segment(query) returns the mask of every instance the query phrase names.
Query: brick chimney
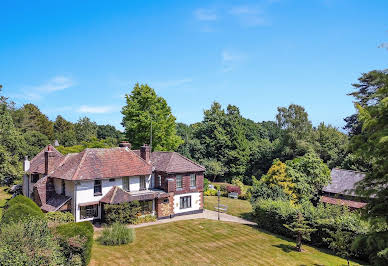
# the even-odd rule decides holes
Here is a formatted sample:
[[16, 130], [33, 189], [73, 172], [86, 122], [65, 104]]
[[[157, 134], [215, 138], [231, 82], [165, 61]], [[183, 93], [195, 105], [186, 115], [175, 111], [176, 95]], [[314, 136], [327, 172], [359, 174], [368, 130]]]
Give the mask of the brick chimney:
[[45, 150], [45, 175], [48, 175], [53, 169], [53, 163], [55, 155], [52, 149], [52, 146], [50, 145], [49, 144], [46, 152]]
[[144, 145], [140, 147], [140, 157], [143, 158], [148, 164], [150, 161], [150, 155], [151, 151], [150, 146], [149, 146], [145, 144]]
[[119, 143], [119, 147], [128, 147], [126, 148], [131, 149], [131, 143], [130, 143], [127, 141], [122, 141]]

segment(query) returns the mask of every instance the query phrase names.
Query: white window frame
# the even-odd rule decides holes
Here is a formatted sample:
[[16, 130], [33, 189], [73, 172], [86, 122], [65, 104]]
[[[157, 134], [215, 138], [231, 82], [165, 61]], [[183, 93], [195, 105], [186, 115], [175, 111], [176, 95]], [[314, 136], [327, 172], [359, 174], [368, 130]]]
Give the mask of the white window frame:
[[[183, 176], [181, 175], [176, 175], [176, 188], [178, 189], [182, 189], [183, 187]], [[178, 184], [178, 178], [179, 180], [179, 187]]]
[[197, 182], [196, 174], [190, 174], [190, 187], [196, 187], [196, 180]]

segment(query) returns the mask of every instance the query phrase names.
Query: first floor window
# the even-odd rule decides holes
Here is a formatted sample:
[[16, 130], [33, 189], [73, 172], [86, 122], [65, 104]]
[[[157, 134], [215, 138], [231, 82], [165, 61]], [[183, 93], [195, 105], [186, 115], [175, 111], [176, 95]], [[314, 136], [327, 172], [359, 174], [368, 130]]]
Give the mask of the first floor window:
[[81, 219], [84, 219], [98, 217], [98, 205], [89, 205], [87, 206], [80, 206], [80, 215]]
[[35, 173], [33, 174], [31, 174], [31, 183], [36, 183], [39, 179], [39, 174]]
[[130, 177], [123, 177], [123, 189], [126, 191], [130, 191], [129, 178]]
[[95, 180], [94, 183], [94, 196], [97, 196], [102, 195], [102, 189], [101, 180]]
[[196, 175], [195, 174], [191, 174], [190, 177], [190, 187], [196, 187]]
[[180, 209], [192, 208], [191, 207], [191, 196], [183, 196], [185, 197], [180, 197]]
[[146, 180], [145, 176], [141, 176], [140, 179], [140, 190], [146, 190]]
[[176, 188], [182, 188], [183, 187], [182, 184], [182, 175], [177, 175], [176, 178]]

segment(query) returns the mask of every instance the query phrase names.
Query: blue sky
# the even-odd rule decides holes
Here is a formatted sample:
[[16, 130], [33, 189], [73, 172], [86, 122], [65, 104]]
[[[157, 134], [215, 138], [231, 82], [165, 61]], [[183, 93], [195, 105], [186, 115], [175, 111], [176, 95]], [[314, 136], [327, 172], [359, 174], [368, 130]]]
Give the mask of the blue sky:
[[125, 102], [123, 96], [128, 93], [136, 82], [147, 83], [155, 89], [158, 94], [166, 99], [178, 121], [188, 123], [202, 121], [203, 113], [215, 100], [224, 105], [231, 104], [237, 105], [244, 116], [257, 121], [274, 120], [277, 106], [287, 106], [292, 103], [304, 105], [315, 126], [322, 121], [342, 128], [343, 118], [354, 112], [352, 98], [346, 95], [361, 73], [376, 69], [388, 69], [388, 1], [317, 0], [293, 1], [287, 0], [237, 1], [0, 1], [1, 16], [0, 31], [0, 82], [3, 86], [3, 93], [11, 98], [19, 105], [32, 102], [53, 120], [60, 113], [68, 120], [75, 121], [85, 115], [101, 124], [109, 123], [119, 127], [122, 117], [120, 111]]

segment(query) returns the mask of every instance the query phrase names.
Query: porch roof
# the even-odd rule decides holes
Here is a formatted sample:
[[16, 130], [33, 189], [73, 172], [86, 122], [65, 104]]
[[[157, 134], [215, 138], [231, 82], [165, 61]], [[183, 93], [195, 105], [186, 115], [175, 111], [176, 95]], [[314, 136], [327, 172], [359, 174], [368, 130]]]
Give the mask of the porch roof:
[[140, 201], [147, 200], [151, 200], [157, 198], [161, 198], [168, 197], [169, 194], [164, 191], [160, 190], [149, 190], [134, 192], [127, 192], [120, 188], [121, 187], [114, 186], [105, 196], [101, 198], [100, 202], [102, 203], [113, 204], [117, 204], [134, 201], [136, 200]]
[[326, 203], [337, 205], [342, 205], [347, 206], [351, 208], [355, 208], [357, 209], [365, 207], [367, 203], [356, 201], [342, 199], [334, 198], [326, 196], [322, 196], [320, 199], [321, 202]]

